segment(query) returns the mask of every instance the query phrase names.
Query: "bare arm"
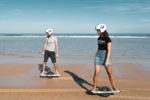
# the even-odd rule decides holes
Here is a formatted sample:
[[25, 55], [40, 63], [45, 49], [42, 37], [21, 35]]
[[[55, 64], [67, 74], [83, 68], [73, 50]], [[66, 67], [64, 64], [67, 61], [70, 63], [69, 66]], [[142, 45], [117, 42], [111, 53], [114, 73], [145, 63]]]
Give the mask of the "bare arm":
[[46, 50], [47, 44], [48, 44], [46, 39], [46, 42], [45, 42], [43, 50]]
[[47, 44], [47, 40], [46, 39], [42, 52], [43, 55], [45, 51], [48, 43]]
[[58, 57], [58, 39], [56, 42], [56, 48], [55, 46], [56, 53], [56, 57]]
[[107, 45], [107, 55], [106, 59], [105, 66], [108, 66], [109, 61], [111, 53], [112, 43], [110, 41]]

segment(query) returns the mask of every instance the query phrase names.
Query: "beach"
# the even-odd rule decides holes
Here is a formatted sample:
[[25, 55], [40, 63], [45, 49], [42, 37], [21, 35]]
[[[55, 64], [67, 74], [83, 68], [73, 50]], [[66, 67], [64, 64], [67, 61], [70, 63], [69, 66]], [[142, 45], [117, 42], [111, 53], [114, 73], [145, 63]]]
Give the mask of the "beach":
[[[0, 78], [1, 82], [0, 85], [1, 89], [0, 90], [0, 94], [1, 100], [7, 100], [11, 98], [13, 100], [38, 100], [43, 99], [50, 100], [48, 99], [61, 100], [74, 100], [78, 99], [81, 100], [85, 99], [89, 100], [96, 99], [94, 100], [103, 99], [101, 100], [106, 99], [106, 98], [96, 95], [92, 95], [87, 93], [87, 89], [88, 90], [92, 88], [92, 76], [93, 74], [91, 70], [94, 70], [91, 68], [87, 68], [87, 65], [80, 64], [58, 65], [62, 67], [61, 68], [60, 71], [62, 75], [60, 78], [52, 78], [54, 79], [46, 78], [41, 78], [40, 79], [37, 65], [27, 64], [1, 64], [1, 69], [4, 72], [0, 74]], [[144, 77], [149, 75], [149, 71], [142, 69], [141, 66], [136, 65], [132, 64], [126, 64], [123, 63], [119, 64], [115, 64], [116, 67], [113, 69], [120, 72], [114, 74], [114, 75], [117, 80], [117, 85], [121, 91], [121, 93], [113, 95], [107, 98], [109, 100], [149, 100], [150, 98], [149, 93], [150, 95], [150, 88], [149, 84], [150, 82], [150, 78], [148, 77]], [[100, 78], [98, 82], [99, 86], [110, 86], [106, 73], [102, 70], [103, 71], [100, 76]], [[9, 67], [12, 66], [12, 68]]]
[[[94, 63], [93, 65], [95, 53], [97, 49], [96, 38], [61, 38], [63, 37], [58, 38], [59, 44], [59, 56], [57, 60], [61, 75], [61, 77], [57, 78], [41, 78], [40, 75], [39, 66], [41, 66], [43, 60], [43, 56], [41, 53], [42, 47], [43, 49], [44, 38], [12, 38], [8, 38], [0, 38], [0, 45], [1, 48], [0, 53], [0, 61], [1, 59], [0, 66], [1, 70], [0, 75], [0, 96], [1, 100], [10, 100], [8, 99], [15, 100], [39, 100], [43, 99], [48, 100], [84, 100], [82, 99], [91, 100], [99, 100], [99, 99], [103, 100], [107, 99], [108, 100], [150, 100], [150, 84], [149, 86], [150, 80], [149, 75], [150, 69], [149, 64], [150, 57], [149, 53], [150, 48], [149, 43], [150, 43], [149, 38], [113, 38], [112, 59], [113, 63], [112, 68], [115, 79], [118, 87], [121, 91], [120, 93], [107, 97], [102, 97], [98, 95], [92, 95], [87, 91], [92, 88], [93, 82], [92, 84], [92, 79], [94, 71]], [[106, 86], [111, 87], [105, 70], [103, 67], [99, 76], [98, 86]], [[49, 59], [48, 67], [50, 67], [51, 71], [55, 71]]]

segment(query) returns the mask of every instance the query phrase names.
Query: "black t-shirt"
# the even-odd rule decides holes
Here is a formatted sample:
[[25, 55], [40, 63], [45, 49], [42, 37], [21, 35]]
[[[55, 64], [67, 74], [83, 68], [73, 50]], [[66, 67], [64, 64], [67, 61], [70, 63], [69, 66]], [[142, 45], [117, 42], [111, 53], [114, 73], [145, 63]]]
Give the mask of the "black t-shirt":
[[110, 37], [99, 37], [98, 40], [98, 50], [107, 50], [107, 43], [112, 42]]

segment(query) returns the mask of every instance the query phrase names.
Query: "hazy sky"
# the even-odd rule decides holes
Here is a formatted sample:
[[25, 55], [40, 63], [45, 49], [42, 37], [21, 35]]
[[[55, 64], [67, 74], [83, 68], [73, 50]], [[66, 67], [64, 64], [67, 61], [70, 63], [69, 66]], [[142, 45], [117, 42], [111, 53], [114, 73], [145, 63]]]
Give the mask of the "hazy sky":
[[53, 28], [55, 33], [94, 33], [95, 31], [95, 25], [99, 23], [103, 23], [106, 24], [110, 33], [150, 33], [150, 0], [0, 0], [0, 33], [21, 33], [19, 32], [28, 33], [40, 33], [44, 32], [46, 28]]

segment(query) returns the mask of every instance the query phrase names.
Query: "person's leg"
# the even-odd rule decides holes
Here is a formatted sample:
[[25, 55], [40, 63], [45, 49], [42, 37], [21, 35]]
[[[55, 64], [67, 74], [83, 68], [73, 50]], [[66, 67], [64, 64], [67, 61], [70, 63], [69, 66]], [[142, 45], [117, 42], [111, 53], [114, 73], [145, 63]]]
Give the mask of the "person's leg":
[[46, 65], [49, 57], [49, 51], [45, 51], [44, 56], [43, 67], [42, 65], [43, 69], [42, 74], [46, 73], [45, 72]]
[[55, 71], [56, 74], [60, 74], [59, 71], [58, 67], [56, 63], [53, 63]]
[[117, 90], [116, 86], [115, 85], [114, 78], [112, 74], [112, 70], [110, 66], [105, 66], [106, 71], [109, 77], [110, 82], [112, 86], [113, 90]]
[[100, 72], [100, 67], [102, 66], [98, 65], [95, 65], [95, 70], [93, 78], [93, 90], [96, 90], [96, 85], [98, 80], [98, 76]]
[[47, 62], [43, 62], [43, 72], [41, 73], [45, 73], [46, 63]]
[[58, 65], [56, 63], [56, 56], [55, 52], [51, 52], [51, 57], [50, 55], [51, 59], [51, 60], [53, 64], [55, 70], [55, 74], [59, 74]]

